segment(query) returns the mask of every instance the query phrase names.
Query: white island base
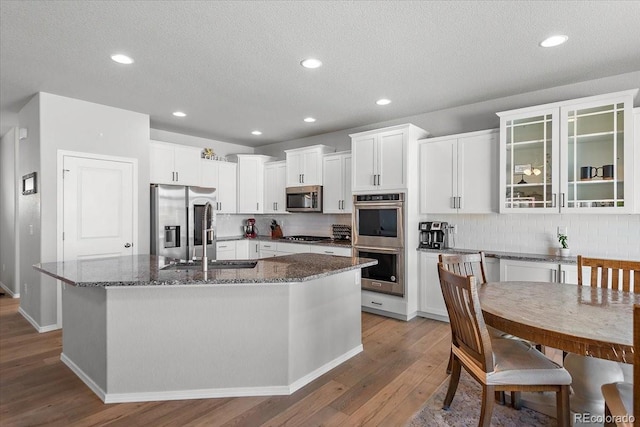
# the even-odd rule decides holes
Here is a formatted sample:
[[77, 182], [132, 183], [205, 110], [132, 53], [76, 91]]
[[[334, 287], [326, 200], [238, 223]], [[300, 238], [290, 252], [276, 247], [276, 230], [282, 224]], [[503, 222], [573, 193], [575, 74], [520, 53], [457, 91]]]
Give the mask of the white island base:
[[65, 285], [63, 293], [63, 352], [60, 358], [106, 403], [290, 394], [362, 351], [360, 300], [360, 268], [303, 282], [255, 284], [251, 283], [148, 286], [78, 287]]

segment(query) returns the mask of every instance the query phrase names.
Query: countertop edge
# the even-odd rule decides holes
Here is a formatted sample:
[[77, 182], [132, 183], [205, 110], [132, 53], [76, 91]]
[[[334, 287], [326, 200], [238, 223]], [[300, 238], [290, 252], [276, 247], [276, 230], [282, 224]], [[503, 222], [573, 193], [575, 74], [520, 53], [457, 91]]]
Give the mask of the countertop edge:
[[[575, 265], [577, 264], [577, 258], [574, 256], [564, 257], [556, 255], [546, 254], [531, 254], [525, 253], [507, 252], [484, 250], [485, 256], [489, 258], [504, 259], [537, 262], [546, 262], [562, 264]], [[417, 248], [417, 251], [421, 252], [451, 254], [462, 254], [477, 253], [482, 250], [476, 249], [465, 249], [457, 248], [439, 249]]]

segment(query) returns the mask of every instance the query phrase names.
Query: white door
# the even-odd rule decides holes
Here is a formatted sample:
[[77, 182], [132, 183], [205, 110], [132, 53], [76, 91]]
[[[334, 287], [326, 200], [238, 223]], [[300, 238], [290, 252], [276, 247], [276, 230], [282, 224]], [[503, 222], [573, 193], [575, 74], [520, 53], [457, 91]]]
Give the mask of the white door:
[[378, 171], [378, 187], [381, 189], [398, 189], [406, 187], [404, 166], [405, 164], [405, 130], [400, 130], [381, 133], [379, 134], [377, 155]]
[[375, 155], [376, 146], [376, 135], [371, 135], [358, 138], [352, 140], [352, 148], [353, 164], [352, 177], [353, 191], [376, 189], [374, 182], [374, 176], [377, 172], [375, 164], [376, 160]]
[[219, 162], [218, 171], [218, 175], [217, 200], [219, 204], [220, 213], [236, 213], [237, 209], [237, 164], [228, 162]]
[[136, 239], [134, 232], [137, 228], [137, 216], [135, 211], [134, 188], [138, 185], [134, 175], [134, 162], [95, 159], [64, 155], [63, 160], [63, 261], [80, 259], [131, 255], [135, 253], [134, 243]]
[[[453, 206], [453, 202], [452, 198], [457, 196], [454, 177], [456, 173], [456, 153], [457, 139], [452, 139], [433, 142], [426, 142], [420, 145], [420, 161], [419, 165], [420, 171], [420, 211], [422, 214], [437, 213], [455, 213], [456, 210]], [[490, 170], [485, 173], [490, 174]]]

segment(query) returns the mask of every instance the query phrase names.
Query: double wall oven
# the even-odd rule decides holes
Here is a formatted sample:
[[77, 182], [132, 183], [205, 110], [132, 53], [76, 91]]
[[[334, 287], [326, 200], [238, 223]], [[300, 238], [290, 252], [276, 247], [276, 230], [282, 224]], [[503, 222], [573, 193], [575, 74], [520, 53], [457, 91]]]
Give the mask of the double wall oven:
[[392, 193], [390, 194], [378, 194], [354, 195], [353, 231], [354, 235], [354, 251], [356, 256], [377, 259], [379, 264], [362, 270], [362, 289], [370, 291], [385, 293], [398, 296], [404, 296], [405, 287], [404, 282], [404, 273], [405, 269], [404, 256], [404, 193]]

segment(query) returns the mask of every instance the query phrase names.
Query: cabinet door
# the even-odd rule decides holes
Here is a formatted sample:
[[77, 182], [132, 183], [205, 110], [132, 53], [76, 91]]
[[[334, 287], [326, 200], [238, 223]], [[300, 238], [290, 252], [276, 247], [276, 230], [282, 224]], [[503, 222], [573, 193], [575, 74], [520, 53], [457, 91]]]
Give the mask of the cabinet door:
[[176, 184], [175, 178], [174, 161], [174, 149], [172, 145], [168, 144], [161, 144], [150, 142], [150, 183], [159, 184]]
[[549, 212], [559, 212], [559, 184], [559, 108], [549, 108], [540, 111], [515, 114], [501, 117], [500, 142], [500, 212]]
[[561, 126], [561, 147], [560, 158], [564, 160], [561, 167], [562, 196], [560, 206], [561, 210], [574, 213], [588, 211], [599, 212], [632, 212], [633, 208], [632, 194], [633, 173], [632, 150], [632, 108], [631, 101], [625, 98], [610, 102], [598, 101], [560, 108]]
[[341, 156], [325, 156], [323, 162], [324, 174], [323, 193], [323, 213], [342, 213], [342, 202], [344, 198], [344, 178], [343, 174], [344, 158]]
[[382, 190], [401, 189], [406, 188], [406, 166], [405, 162], [406, 154], [406, 131], [402, 130], [383, 132], [378, 135], [377, 163], [378, 165], [378, 188]]
[[286, 153], [286, 172], [287, 178], [286, 180], [287, 186], [300, 186], [304, 185], [302, 181], [303, 157], [301, 152], [297, 152], [295, 153]]
[[278, 179], [278, 170], [276, 164], [266, 164], [264, 170], [264, 213], [272, 213], [277, 211], [276, 204], [279, 199], [277, 183]]
[[262, 213], [263, 207], [263, 161], [258, 158], [244, 156], [239, 158], [238, 169], [238, 189], [237, 193], [238, 201], [238, 213]]
[[264, 213], [282, 213], [286, 212], [286, 162], [282, 161], [283, 162], [274, 162], [265, 164], [264, 195]]
[[438, 258], [438, 254], [421, 252], [419, 256], [420, 279], [419, 282], [419, 310], [422, 316], [427, 317], [434, 318], [438, 320], [448, 320], [448, 315], [445, 304], [440, 285], [437, 268]]
[[301, 172], [302, 174], [302, 185], [323, 185], [322, 178], [322, 156], [319, 150], [310, 150], [302, 153], [302, 159], [303, 167]]
[[[375, 134], [352, 139], [353, 168], [352, 173], [352, 190], [355, 191], [375, 189], [377, 188], [374, 184], [374, 177], [377, 173], [377, 168], [375, 164], [377, 156], [375, 154], [377, 147]], [[377, 176], [375, 178], [377, 183]]]
[[351, 177], [352, 173], [352, 155], [351, 154], [343, 156], [343, 194], [342, 213], [351, 213], [353, 209], [352, 190], [352, 181]]
[[200, 149], [198, 148], [175, 145], [174, 150], [174, 164], [176, 175], [177, 183], [181, 185], [198, 186], [200, 183], [200, 172], [201, 162]]
[[237, 213], [237, 164], [229, 162], [218, 162], [218, 185], [217, 189], [218, 212], [223, 213]]
[[214, 188], [216, 189], [216, 196], [219, 196], [219, 166], [218, 166], [220, 162], [202, 159], [201, 162], [201, 174], [200, 185], [201, 187]]
[[227, 241], [223, 242], [216, 242], [216, 260], [232, 260], [236, 259], [236, 246], [234, 241]]
[[558, 282], [558, 275], [559, 265], [554, 263], [533, 262], [500, 259], [500, 266], [501, 270], [500, 281], [520, 281], [543, 282]]
[[236, 259], [242, 260], [251, 258], [249, 254], [250, 250], [250, 241], [246, 239], [241, 239], [243, 240], [239, 240], [235, 241], [235, 245]]
[[[420, 172], [420, 212], [424, 214], [433, 213], [454, 213], [458, 210], [454, 208], [457, 195], [456, 189], [457, 149], [457, 139], [421, 143], [419, 152], [420, 160], [419, 166]], [[492, 173], [487, 170], [484, 174]]]
[[498, 133], [460, 138], [457, 144], [457, 176], [454, 186], [457, 190], [458, 203], [457, 203], [458, 211], [462, 213], [490, 213], [498, 211], [498, 195], [497, 191], [499, 170], [498, 161]]

